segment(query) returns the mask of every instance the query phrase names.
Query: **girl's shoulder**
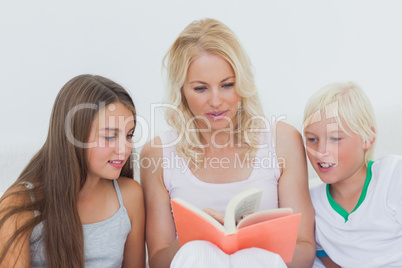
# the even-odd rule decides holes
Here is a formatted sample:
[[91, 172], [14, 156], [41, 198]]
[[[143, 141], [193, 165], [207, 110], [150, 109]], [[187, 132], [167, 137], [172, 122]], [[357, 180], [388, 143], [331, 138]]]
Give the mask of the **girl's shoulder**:
[[144, 215], [144, 204], [142, 187], [140, 185], [136, 180], [129, 178], [124, 177], [120, 177], [117, 181], [119, 186], [124, 206], [125, 207], [131, 222], [134, 223], [143, 221]]
[[129, 201], [135, 201], [138, 199], [142, 199], [142, 188], [140, 184], [135, 180], [131, 178], [123, 177], [119, 177], [121, 178], [118, 178], [117, 182], [119, 186], [120, 190], [125, 206], [126, 206], [126, 200]]
[[16, 206], [21, 206], [29, 204], [33, 202], [32, 197], [31, 191], [33, 190], [33, 186], [31, 187], [26, 187], [25, 184], [17, 184], [12, 186], [1, 196], [0, 201], [0, 207], [7, 207], [11, 205]]
[[[0, 249], [3, 246], [1, 242], [7, 241], [7, 238], [11, 238], [14, 233], [15, 232], [25, 225], [29, 224], [32, 219], [35, 218], [35, 214], [34, 210], [29, 208], [33, 201], [32, 201], [30, 193], [30, 189], [28, 189], [23, 185], [18, 184], [9, 188], [3, 195], [0, 199], [0, 236], [2, 239], [0, 242]], [[28, 238], [31, 231], [27, 233]]]

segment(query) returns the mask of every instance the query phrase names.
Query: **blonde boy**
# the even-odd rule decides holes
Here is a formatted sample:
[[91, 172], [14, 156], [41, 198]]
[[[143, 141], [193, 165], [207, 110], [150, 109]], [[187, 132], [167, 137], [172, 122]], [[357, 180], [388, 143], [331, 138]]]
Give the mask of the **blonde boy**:
[[402, 267], [402, 157], [393, 155], [385, 156], [375, 161], [371, 161], [376, 137], [376, 124], [371, 104], [366, 95], [359, 86], [351, 82], [331, 83], [320, 90], [311, 97], [305, 109], [304, 118], [304, 132], [308, 157], [314, 169], [324, 183], [311, 190], [311, 197], [314, 205], [316, 222], [315, 232], [317, 248], [317, 258], [314, 267], [319, 267], [323, 264], [327, 267]]

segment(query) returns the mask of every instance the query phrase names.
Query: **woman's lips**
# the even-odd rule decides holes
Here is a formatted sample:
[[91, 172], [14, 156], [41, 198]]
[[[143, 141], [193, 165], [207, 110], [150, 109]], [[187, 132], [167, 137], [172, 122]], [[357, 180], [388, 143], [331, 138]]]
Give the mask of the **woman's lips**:
[[210, 118], [214, 120], [218, 120], [222, 119], [227, 116], [228, 110], [224, 111], [216, 111], [205, 114]]

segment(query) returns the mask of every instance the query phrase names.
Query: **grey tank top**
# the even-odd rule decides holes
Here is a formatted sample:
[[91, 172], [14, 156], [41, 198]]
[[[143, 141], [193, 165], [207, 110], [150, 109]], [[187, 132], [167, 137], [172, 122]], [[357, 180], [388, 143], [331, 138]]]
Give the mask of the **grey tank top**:
[[[131, 225], [126, 208], [124, 206], [117, 180], [114, 180], [114, 186], [116, 191], [120, 206], [119, 210], [111, 217], [103, 221], [95, 223], [83, 225], [85, 258], [85, 267], [96, 268], [100, 268], [105, 267], [109, 268], [122, 266], [124, 248], [127, 236], [131, 230]], [[42, 236], [43, 228], [43, 221], [34, 228], [30, 238], [31, 267], [47, 267], [43, 240]]]

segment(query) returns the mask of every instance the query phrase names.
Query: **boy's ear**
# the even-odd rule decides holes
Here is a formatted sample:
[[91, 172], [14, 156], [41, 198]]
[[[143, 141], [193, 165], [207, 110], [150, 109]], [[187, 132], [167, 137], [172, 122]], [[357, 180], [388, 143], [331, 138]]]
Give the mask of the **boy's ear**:
[[373, 139], [370, 141], [368, 141], [364, 142], [363, 146], [363, 150], [368, 150], [374, 143], [376, 139], [374, 136]]
[[[371, 141], [367, 141], [363, 144], [363, 148], [364, 150], [368, 150], [374, 143], [376, 139], [376, 137], [373, 137]], [[372, 129], [374, 133], [376, 132], [374, 127], [372, 127]]]

